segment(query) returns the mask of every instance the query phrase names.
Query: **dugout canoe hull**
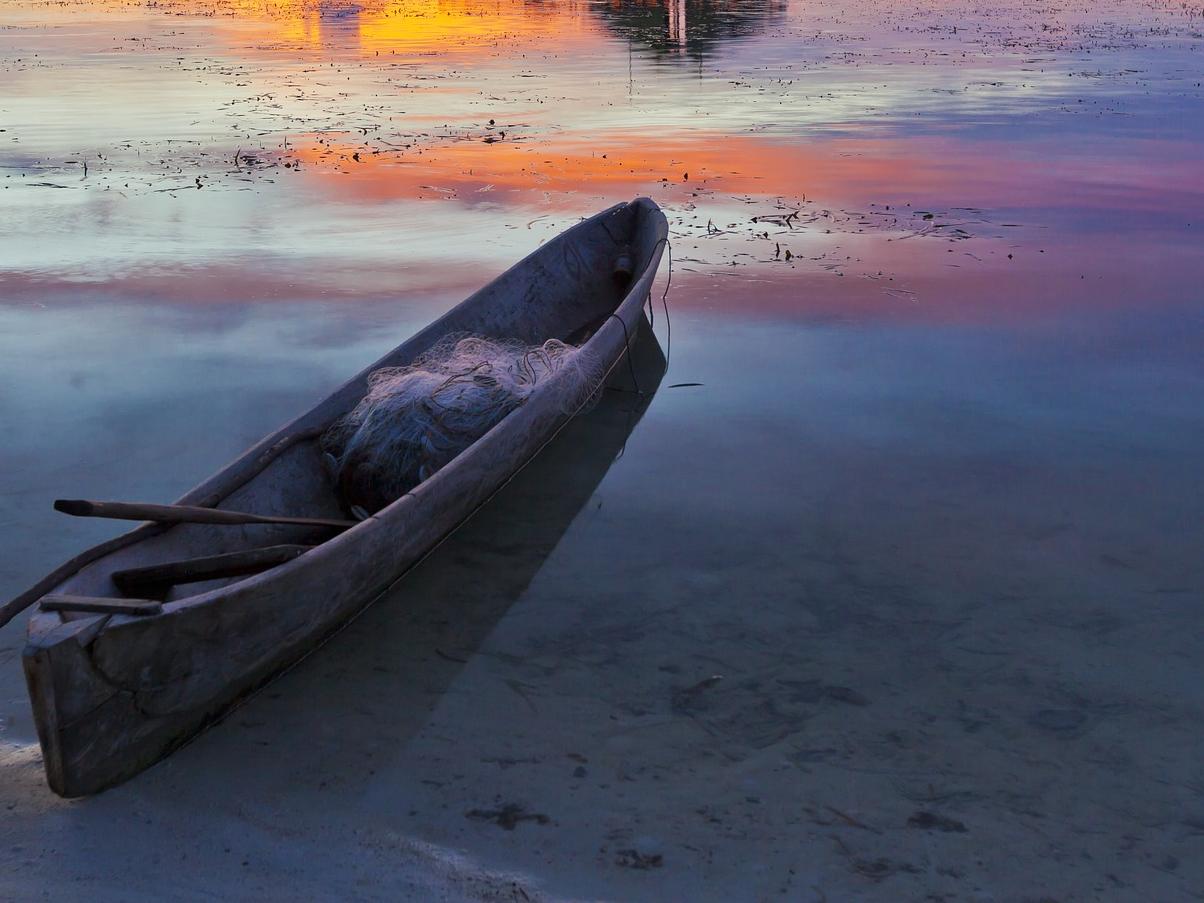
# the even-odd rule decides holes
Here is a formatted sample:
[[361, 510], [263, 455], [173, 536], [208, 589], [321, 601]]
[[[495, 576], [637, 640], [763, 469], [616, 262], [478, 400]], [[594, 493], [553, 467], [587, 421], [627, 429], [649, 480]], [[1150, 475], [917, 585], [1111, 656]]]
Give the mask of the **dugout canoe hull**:
[[[313, 408], [269, 436], [179, 500], [181, 504], [310, 517], [344, 516], [322, 465], [318, 440], [322, 430], [357, 403], [373, 369], [406, 364], [448, 333], [466, 332], [533, 342], [566, 337], [580, 327], [608, 316], [582, 347], [596, 365], [587, 377], [548, 380], [519, 408], [431, 478], [373, 516], [333, 538], [311, 528], [287, 526], [144, 525], [75, 557], [15, 601], [57, 594], [120, 596], [111, 573], [164, 562], [287, 543], [316, 544], [312, 550], [263, 573], [176, 588], [165, 598], [161, 614], [143, 617], [38, 611], [31, 617], [23, 662], [49, 786], [67, 798], [92, 794], [127, 780], [172, 751], [272, 677], [302, 657], [368, 605], [486, 501], [541, 449], [623, 360], [640, 323], [667, 240], [667, 222], [657, 206], [646, 198], [607, 209], [562, 233], [378, 361], [369, 366]], [[631, 270], [630, 280], [616, 283], [616, 262]]]

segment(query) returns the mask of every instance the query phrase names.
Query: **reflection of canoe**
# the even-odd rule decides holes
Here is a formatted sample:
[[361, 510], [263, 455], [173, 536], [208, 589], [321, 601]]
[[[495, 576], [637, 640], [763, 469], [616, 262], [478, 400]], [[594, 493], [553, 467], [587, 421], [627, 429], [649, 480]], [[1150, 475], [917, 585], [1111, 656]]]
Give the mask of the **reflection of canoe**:
[[[481, 645], [525, 592], [590, 499], [623, 449], [661, 382], [665, 366], [663, 352], [644, 320], [638, 337], [632, 334], [634, 370], [642, 394], [608, 391], [586, 412], [572, 419], [547, 447], [474, 516], [391, 588], [357, 626], [353, 649], [347, 639], [338, 643], [338, 686], [356, 690], [355, 706], [349, 707], [330, 695], [329, 668], [308, 668], [290, 675], [287, 697], [311, 699], [321, 707], [308, 712], [328, 733], [344, 737], [353, 747], [393, 749], [428, 722], [433, 709]], [[612, 377], [611, 386], [631, 387], [629, 370], [624, 363]], [[336, 766], [323, 760], [330, 751], [317, 748], [308, 763], [320, 768]]]
[[[520, 407], [439, 472], [377, 514], [332, 538], [320, 528], [286, 525], [147, 524], [84, 553], [37, 585], [24, 598], [55, 594], [92, 597], [119, 597], [113, 572], [285, 544], [315, 547], [258, 574], [176, 586], [164, 595], [161, 613], [143, 616], [39, 610], [31, 619], [24, 664], [50, 786], [65, 797], [92, 793], [129, 778], [172, 750], [273, 674], [298, 659], [377, 596], [493, 494], [565, 424], [583, 393], [576, 367], [542, 383]], [[634, 339], [667, 237], [667, 221], [653, 202], [643, 199], [609, 209], [558, 236], [302, 415], [183, 497], [179, 504], [270, 514], [336, 519], [344, 516], [322, 465], [317, 439], [322, 429], [359, 401], [372, 369], [406, 363], [448, 333], [467, 332], [537, 343], [601, 323], [582, 347], [599, 366], [591, 379], [599, 380], [623, 362], [628, 339]]]

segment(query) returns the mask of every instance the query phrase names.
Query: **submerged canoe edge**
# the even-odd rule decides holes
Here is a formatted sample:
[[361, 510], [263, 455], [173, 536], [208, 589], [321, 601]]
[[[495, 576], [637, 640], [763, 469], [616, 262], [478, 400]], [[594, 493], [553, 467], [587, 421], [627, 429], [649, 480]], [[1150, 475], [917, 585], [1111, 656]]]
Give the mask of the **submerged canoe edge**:
[[[116, 614], [81, 617], [38, 611], [31, 617], [23, 664], [49, 785], [61, 797], [92, 795], [129, 779], [179, 747], [273, 677], [304, 657], [384, 593], [411, 567], [468, 518], [551, 440], [573, 415], [581, 388], [552, 383], [423, 484], [370, 518], [297, 558], [257, 575], [226, 582], [165, 602], [162, 614], [143, 617]], [[668, 237], [667, 222], [655, 202], [642, 198], [606, 210], [561, 233], [278, 431], [270, 435], [180, 499], [180, 503], [282, 513], [299, 504], [306, 515], [330, 516], [333, 496], [312, 473], [317, 435], [362, 396], [368, 374], [379, 367], [405, 364], [446, 334], [464, 331], [535, 341], [569, 334], [571, 327], [606, 318], [582, 348], [599, 361], [597, 388], [622, 360], [650, 293]], [[53, 592], [117, 595], [109, 576], [116, 570], [210, 549], [210, 543], [307, 541], [297, 528], [183, 526], [164, 531], [140, 527], [81, 555], [33, 588], [38, 597]], [[636, 265], [628, 287], [613, 284], [613, 262], [618, 254], [633, 254]]]

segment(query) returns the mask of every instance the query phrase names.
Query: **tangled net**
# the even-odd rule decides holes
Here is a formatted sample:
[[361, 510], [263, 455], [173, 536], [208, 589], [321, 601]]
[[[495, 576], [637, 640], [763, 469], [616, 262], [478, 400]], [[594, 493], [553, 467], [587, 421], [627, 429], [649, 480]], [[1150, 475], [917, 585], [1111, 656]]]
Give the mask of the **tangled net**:
[[554, 339], [532, 347], [518, 340], [496, 340], [467, 334], [446, 337], [407, 366], [377, 370], [368, 376], [368, 392], [355, 408], [328, 429], [321, 440], [340, 495], [349, 508], [374, 514], [437, 472], [526, 400], [537, 386], [554, 375], [575, 377], [577, 390], [568, 395], [577, 400], [590, 381], [584, 354], [577, 348]]

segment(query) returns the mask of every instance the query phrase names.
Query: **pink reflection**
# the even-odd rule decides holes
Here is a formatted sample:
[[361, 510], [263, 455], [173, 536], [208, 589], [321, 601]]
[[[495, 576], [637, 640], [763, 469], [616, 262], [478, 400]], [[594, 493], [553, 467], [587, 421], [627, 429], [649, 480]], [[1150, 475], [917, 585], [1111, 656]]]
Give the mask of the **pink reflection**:
[[[783, 199], [785, 204], [811, 202], [826, 205], [890, 205], [896, 214], [908, 208], [994, 208], [1022, 216], [1024, 210], [1127, 211], [1191, 214], [1204, 204], [1204, 159], [1196, 146], [1172, 141], [1129, 140], [1084, 157], [1078, 148], [1052, 139], [1030, 143], [1021, 155], [1008, 146], [950, 137], [824, 139], [807, 142], [694, 131], [671, 137], [636, 137], [628, 130], [584, 136], [562, 135], [556, 143], [493, 140], [492, 133], [439, 146], [397, 151], [372, 143], [350, 144], [296, 135], [281, 160], [301, 163], [299, 174], [343, 201], [368, 203], [408, 199], [445, 199], [467, 203], [528, 201], [531, 194], [549, 195], [540, 205], [566, 210], [581, 206], [577, 196], [621, 198], [648, 191], [671, 203], [705, 203], [716, 193], [743, 193]], [[1161, 162], [1156, 168], [1143, 162], [1153, 156]]]

